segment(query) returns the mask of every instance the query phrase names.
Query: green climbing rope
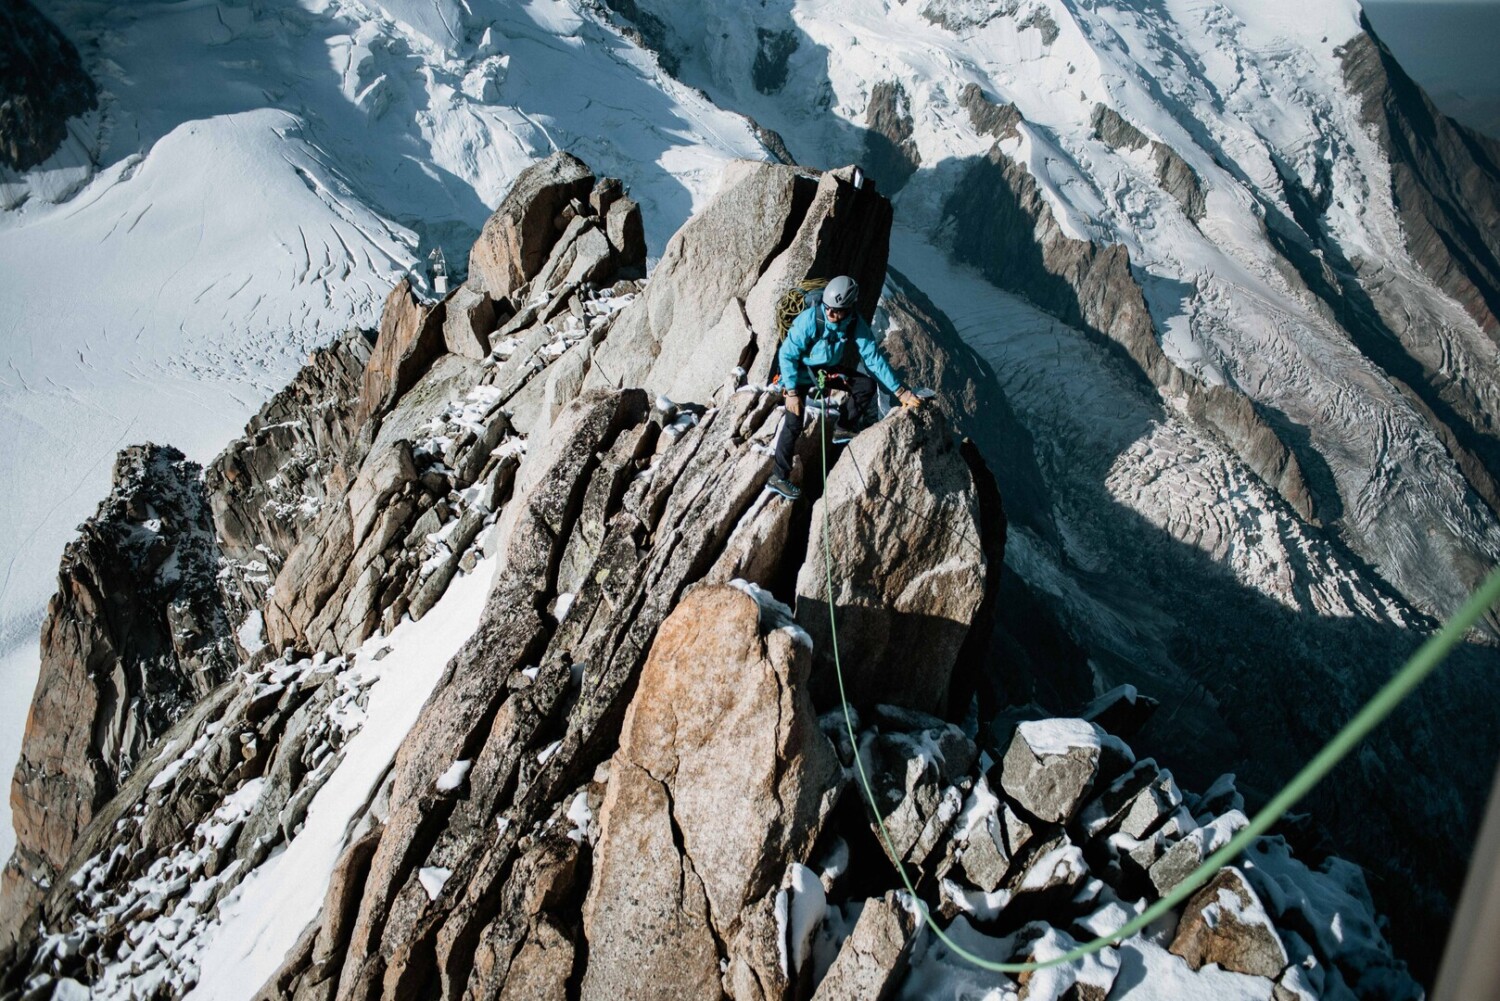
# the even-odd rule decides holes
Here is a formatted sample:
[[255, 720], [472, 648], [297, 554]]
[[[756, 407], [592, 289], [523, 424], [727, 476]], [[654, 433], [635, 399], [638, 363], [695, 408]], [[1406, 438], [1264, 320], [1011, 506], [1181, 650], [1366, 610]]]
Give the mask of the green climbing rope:
[[[967, 951], [938, 926], [920, 900], [886, 828], [860, 753], [841, 666], [834, 608], [833, 566], [829, 530], [827, 436], [820, 430], [822, 477], [824, 498], [822, 530], [831, 643], [843, 713], [860, 782], [879, 827], [879, 831], [902, 882], [921, 911], [926, 926], [951, 952], [976, 966], [995, 973], [1018, 974], [1068, 964], [1099, 951], [1147, 928], [1189, 897], [1275, 823], [1405, 699], [1433, 671], [1483, 614], [1500, 600], [1500, 568], [1493, 572], [1481, 587], [1438, 633], [1429, 638], [1400, 670], [1328, 744], [1240, 831], [1165, 896], [1112, 934], [1102, 936], [1049, 960], [1018, 963], [999, 963]], [[824, 379], [820, 371], [817, 386], [819, 401], [823, 403]]]

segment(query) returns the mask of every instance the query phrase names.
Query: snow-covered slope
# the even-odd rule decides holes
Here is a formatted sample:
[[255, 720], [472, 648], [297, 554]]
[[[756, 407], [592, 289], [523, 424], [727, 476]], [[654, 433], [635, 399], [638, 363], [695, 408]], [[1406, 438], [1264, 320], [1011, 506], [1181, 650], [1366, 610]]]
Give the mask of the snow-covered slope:
[[[0, 537], [0, 653], [4, 653], [0, 774], [10, 775], [36, 669], [36, 635], [63, 545], [108, 489], [112, 457], [124, 445], [149, 440], [174, 443], [197, 462], [209, 461], [318, 346], [352, 323], [370, 326], [390, 285], [439, 246], [460, 269], [476, 231], [520, 169], [555, 148], [567, 149], [626, 182], [642, 207], [653, 254], [715, 184], [725, 159], [765, 155], [744, 122], [660, 74], [651, 57], [567, 2], [219, 2], [124, 4], [59, 0], [42, 6], [77, 46], [100, 89], [101, 109], [71, 123], [69, 140], [48, 162], [22, 176], [0, 174], [0, 265], [7, 277], [0, 295]], [[8, 805], [0, 805], [0, 857], [12, 844]]]

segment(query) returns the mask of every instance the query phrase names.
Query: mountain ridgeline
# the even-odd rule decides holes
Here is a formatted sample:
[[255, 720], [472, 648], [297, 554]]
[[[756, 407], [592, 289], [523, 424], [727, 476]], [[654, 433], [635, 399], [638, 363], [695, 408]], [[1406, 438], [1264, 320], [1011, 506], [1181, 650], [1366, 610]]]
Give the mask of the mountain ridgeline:
[[[402, 282], [388, 296], [378, 332], [353, 331], [316, 355], [201, 477], [173, 451], [148, 445], [122, 454], [115, 489], [68, 557], [44, 635], [43, 675], [13, 795], [62, 821], [25, 829], [6, 875], [2, 997], [314, 998], [909, 998], [1003, 980], [1030, 999], [1122, 997], [1146, 975], [1191, 997], [1228, 988], [1267, 998], [1420, 997], [1420, 989], [1387, 944], [1363, 874], [1297, 825], [1261, 841], [1160, 926], [1083, 961], [1012, 980], [968, 966], [923, 927], [924, 911], [962, 945], [997, 961], [1043, 957], [1124, 925], [1248, 822], [1232, 775], [1193, 793], [1126, 743], [1149, 727], [1156, 700], [1124, 686], [1053, 715], [1026, 699], [1073, 670], [1078, 647], [1004, 566], [1011, 532], [991, 464], [1034, 464], [1024, 438], [964, 438], [958, 430], [1015, 422], [993, 374], [922, 292], [887, 267], [892, 205], [848, 168], [824, 172], [751, 161], [731, 165], [716, 196], [675, 235], [647, 282], [639, 210], [616, 182], [559, 152], [522, 173], [475, 243], [465, 284], [433, 303]], [[781, 403], [772, 381], [777, 303], [797, 281], [850, 273], [903, 376], [939, 394], [924, 408], [895, 410], [839, 448], [813, 420], [797, 444], [798, 503], [764, 491]]]

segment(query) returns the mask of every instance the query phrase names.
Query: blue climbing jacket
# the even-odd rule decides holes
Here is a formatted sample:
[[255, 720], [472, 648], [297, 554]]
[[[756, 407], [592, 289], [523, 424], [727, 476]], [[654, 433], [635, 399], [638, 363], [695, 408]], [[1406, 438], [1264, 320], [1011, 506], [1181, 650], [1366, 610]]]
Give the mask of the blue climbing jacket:
[[851, 336], [869, 373], [891, 393], [896, 393], [901, 386], [879, 346], [867, 321], [854, 311], [837, 323], [830, 321], [825, 314], [819, 317], [814, 312], [825, 308], [821, 304], [810, 307], [799, 314], [788, 329], [778, 353], [783, 390], [806, 390], [817, 382], [812, 369], [838, 366], [844, 358]]

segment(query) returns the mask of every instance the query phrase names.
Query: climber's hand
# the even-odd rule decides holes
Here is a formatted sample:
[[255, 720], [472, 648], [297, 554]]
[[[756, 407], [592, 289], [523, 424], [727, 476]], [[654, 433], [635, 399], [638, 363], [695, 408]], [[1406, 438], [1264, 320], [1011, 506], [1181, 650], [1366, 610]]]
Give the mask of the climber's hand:
[[794, 416], [801, 417], [803, 412], [803, 401], [800, 393], [796, 391], [788, 391], [784, 397], [784, 403], [788, 412]]
[[897, 395], [903, 406], [913, 408], [920, 407], [924, 401], [910, 390], [903, 388]]

